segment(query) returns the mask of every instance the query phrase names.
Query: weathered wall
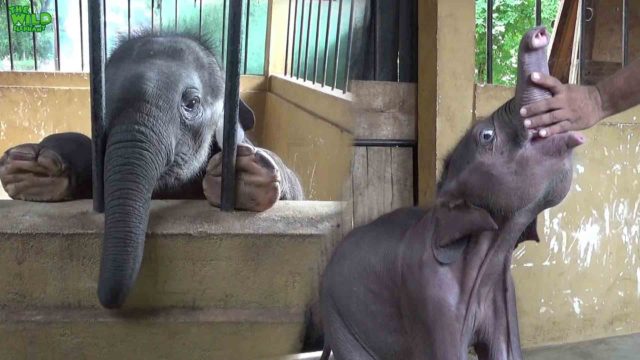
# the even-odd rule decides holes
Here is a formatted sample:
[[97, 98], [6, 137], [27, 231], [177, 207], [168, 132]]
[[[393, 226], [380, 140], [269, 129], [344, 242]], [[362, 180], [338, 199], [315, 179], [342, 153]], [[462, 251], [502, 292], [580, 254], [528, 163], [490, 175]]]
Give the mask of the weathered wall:
[[[307, 111], [297, 103], [322, 103], [323, 94], [307, 93], [290, 101], [267, 100], [268, 78], [259, 76], [242, 76], [241, 81], [241, 96], [256, 113], [256, 128], [248, 133], [250, 138], [260, 145], [281, 154], [284, 161], [300, 175], [308, 198], [318, 200], [340, 200], [342, 184], [337, 180], [346, 178], [348, 169], [339, 159], [344, 158], [337, 155], [349, 150], [350, 136], [338, 126], [328, 123], [312, 109]], [[89, 82], [87, 74], [0, 72], [0, 152], [21, 143], [38, 142], [47, 135], [68, 131], [90, 134]], [[0, 186], [0, 199], [7, 199], [6, 195]], [[271, 118], [266, 117], [267, 103], [271, 104], [269, 108]], [[329, 117], [341, 118], [345, 117], [334, 114]], [[289, 110], [278, 109], [279, 105]], [[316, 111], [322, 113], [322, 108]]]
[[[513, 269], [517, 292], [520, 326], [523, 346], [532, 346], [576, 341], [601, 337], [640, 332], [640, 219], [640, 186], [639, 182], [640, 162], [640, 106], [605, 120], [595, 127], [584, 132], [588, 139], [586, 144], [576, 149], [574, 157], [574, 178], [572, 190], [562, 204], [540, 215], [538, 223], [542, 240], [539, 244], [528, 242], [515, 251]], [[513, 89], [479, 85], [476, 89], [476, 117], [488, 116], [497, 107], [513, 95]]]
[[340, 95], [325, 88], [313, 87], [296, 80], [280, 76], [271, 76], [269, 91], [266, 98], [265, 121], [261, 136], [262, 144], [280, 155], [283, 159], [300, 176], [307, 198], [314, 200], [341, 200], [344, 183], [348, 176], [350, 170], [353, 118], [349, 97]]

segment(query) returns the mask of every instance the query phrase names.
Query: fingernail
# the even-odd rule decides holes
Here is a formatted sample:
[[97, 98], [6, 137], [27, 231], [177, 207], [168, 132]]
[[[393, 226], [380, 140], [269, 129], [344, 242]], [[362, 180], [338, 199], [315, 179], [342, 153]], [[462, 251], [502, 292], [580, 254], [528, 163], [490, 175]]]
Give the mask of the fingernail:
[[540, 129], [539, 134], [540, 136], [545, 137], [547, 136], [547, 130], [543, 130], [545, 129], [541, 130]]
[[527, 111], [526, 108], [521, 108], [520, 113], [522, 117], [523, 115], [523, 117], [527, 115]]
[[536, 72], [532, 73], [532, 79], [535, 80], [539, 80], [540, 78], [540, 74]]
[[528, 128], [529, 127], [531, 126], [531, 121], [527, 119], [528, 120], [524, 120], [524, 126]]

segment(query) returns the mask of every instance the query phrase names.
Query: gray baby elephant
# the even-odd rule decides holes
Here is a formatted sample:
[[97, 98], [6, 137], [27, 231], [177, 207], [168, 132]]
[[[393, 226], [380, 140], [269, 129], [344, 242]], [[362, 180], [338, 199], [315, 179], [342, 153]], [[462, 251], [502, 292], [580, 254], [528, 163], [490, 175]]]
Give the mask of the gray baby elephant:
[[514, 286], [510, 272], [512, 252], [520, 241], [539, 240], [536, 230], [536, 217], [542, 211], [560, 203], [570, 189], [572, 177], [572, 149], [585, 141], [579, 133], [569, 133], [548, 138], [534, 138], [525, 130], [519, 112], [521, 106], [550, 95], [530, 83], [530, 72], [549, 72], [545, 52], [549, 39], [545, 28], [535, 28], [524, 36], [520, 46], [518, 83], [515, 98], [509, 101], [488, 118], [475, 124], [459, 142], [446, 161], [438, 190], [436, 205], [428, 209], [408, 208], [397, 210], [351, 232], [338, 246], [324, 274], [321, 289], [321, 306], [325, 335], [324, 359], [332, 350], [336, 359], [418, 359], [441, 360], [467, 359], [468, 347], [473, 346], [480, 359], [522, 359], [519, 338]]

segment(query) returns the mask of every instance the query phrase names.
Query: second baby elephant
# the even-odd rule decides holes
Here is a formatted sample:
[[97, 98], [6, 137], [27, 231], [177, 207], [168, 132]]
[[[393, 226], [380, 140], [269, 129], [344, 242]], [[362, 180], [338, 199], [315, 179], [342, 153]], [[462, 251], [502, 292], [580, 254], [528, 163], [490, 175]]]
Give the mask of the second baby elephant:
[[[220, 203], [223, 112], [225, 78], [222, 66], [204, 43], [188, 35], [143, 33], [124, 41], [116, 48], [106, 64], [106, 114], [105, 133], [101, 136], [105, 145], [104, 172], [105, 228], [98, 291], [98, 297], [103, 306], [110, 308], [121, 307], [136, 279], [141, 264], [151, 198], [205, 198], [215, 205]], [[58, 201], [92, 197], [92, 175], [91, 140], [84, 135], [72, 133], [50, 135], [38, 144], [23, 144], [10, 149], [0, 158], [0, 180], [11, 198], [32, 201]], [[244, 136], [244, 131], [254, 126], [253, 112], [240, 101], [237, 161], [237, 208], [262, 212], [280, 199], [299, 200], [304, 196], [298, 178], [274, 153], [255, 147]]]
[[515, 98], [506, 103], [488, 118], [474, 124], [456, 146], [446, 161], [438, 190], [436, 204], [429, 209], [409, 208], [397, 210], [351, 232], [337, 247], [324, 273], [321, 289], [321, 310], [325, 335], [325, 359], [331, 349], [337, 360], [392, 359], [465, 360], [470, 346], [474, 348], [480, 360], [522, 360], [519, 338], [514, 286], [510, 272], [512, 253], [520, 241], [539, 240], [536, 230], [536, 217], [540, 212], [559, 203], [570, 190], [572, 175], [572, 149], [585, 141], [579, 133], [568, 133], [548, 138], [533, 138], [524, 127], [519, 111], [521, 106], [550, 95], [530, 83], [530, 74], [534, 71], [549, 73], [546, 58], [547, 34], [545, 28], [535, 28], [525, 35], [520, 46], [518, 83]]

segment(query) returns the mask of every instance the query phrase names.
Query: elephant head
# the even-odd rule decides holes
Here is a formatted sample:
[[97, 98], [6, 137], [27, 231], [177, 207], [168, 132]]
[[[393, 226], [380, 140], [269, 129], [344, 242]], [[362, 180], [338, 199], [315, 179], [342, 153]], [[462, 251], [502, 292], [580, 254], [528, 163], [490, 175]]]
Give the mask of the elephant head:
[[[471, 215], [468, 228], [478, 228], [477, 219], [486, 217], [478, 217], [477, 208], [490, 214], [493, 220], [507, 219], [526, 212], [527, 221], [531, 221], [520, 236], [520, 240], [539, 240], [536, 230], [536, 216], [542, 211], [560, 203], [568, 193], [572, 179], [572, 149], [585, 141], [581, 134], [572, 132], [547, 138], [535, 137], [525, 129], [519, 109], [523, 106], [551, 95], [545, 90], [537, 87], [529, 80], [532, 72], [549, 73], [546, 50], [549, 40], [545, 27], [531, 29], [523, 38], [519, 50], [519, 69], [516, 95], [487, 118], [474, 124], [464, 136], [445, 161], [443, 172], [438, 188], [438, 198], [440, 202], [458, 204], [463, 201], [477, 207], [472, 211], [468, 209], [467, 213]], [[445, 248], [456, 239], [449, 239], [437, 255], [443, 262], [450, 262], [454, 257]], [[482, 229], [494, 227], [489, 222]], [[458, 223], [456, 228], [465, 228], [464, 224]], [[459, 222], [465, 219], [457, 216]]]
[[[204, 172], [212, 147], [222, 147], [222, 135], [224, 91], [224, 74], [221, 65], [211, 52], [197, 40], [184, 35], [167, 35], [141, 34], [123, 42], [114, 50], [106, 66], [106, 104], [105, 131], [102, 138], [105, 145], [104, 162], [105, 227], [97, 297], [105, 308], [121, 307], [135, 281], [141, 264], [152, 196], [154, 192], [170, 190], [195, 179]], [[254, 119], [251, 111], [241, 101], [240, 108], [240, 123], [244, 129], [252, 128]], [[238, 142], [244, 138], [244, 132], [238, 128]]]

